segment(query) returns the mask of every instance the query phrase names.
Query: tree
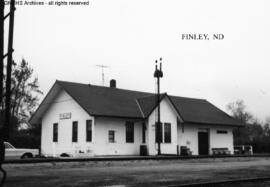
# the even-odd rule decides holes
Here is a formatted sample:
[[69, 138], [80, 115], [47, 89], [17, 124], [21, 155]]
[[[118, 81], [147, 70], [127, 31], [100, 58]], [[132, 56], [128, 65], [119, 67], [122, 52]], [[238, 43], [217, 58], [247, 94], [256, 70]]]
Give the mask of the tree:
[[235, 102], [230, 103], [227, 105], [227, 109], [232, 113], [233, 117], [237, 119], [246, 124], [249, 122], [253, 121], [254, 119], [253, 115], [250, 113], [246, 111], [246, 107], [243, 100], [238, 100]]
[[12, 74], [13, 75], [12, 94], [12, 101], [13, 101], [11, 110], [12, 114], [12, 116], [16, 116], [21, 123], [26, 123], [28, 120], [29, 116], [31, 116], [38, 104], [40, 94], [44, 94], [39, 90], [38, 78], [36, 77], [32, 79], [33, 72], [33, 68], [31, 68], [27, 62], [23, 59], [20, 64], [19, 66], [16, 66]]
[[[241, 121], [245, 124], [245, 126], [241, 128], [236, 128], [233, 130], [234, 140], [234, 145], [252, 145], [253, 147], [254, 152], [259, 153], [263, 153], [270, 152], [270, 132], [269, 123], [264, 124], [260, 120], [256, 119], [252, 114], [246, 111], [246, 107], [243, 100], [238, 100], [235, 102], [227, 104], [227, 108], [231, 113], [233, 117]], [[269, 122], [270, 122], [270, 117], [269, 120], [265, 120]]]
[[250, 142], [250, 130], [251, 130], [247, 124], [248, 122], [253, 120], [253, 115], [246, 111], [246, 107], [243, 100], [238, 100], [235, 102], [229, 103], [227, 106], [227, 108], [231, 113], [233, 117], [239, 120], [243, 123], [247, 125], [246, 126], [242, 128], [236, 128], [233, 130], [234, 140], [234, 144], [237, 145], [242, 145], [248, 143], [246, 142]]
[[264, 129], [264, 133], [266, 137], [267, 136], [270, 137], [270, 117], [267, 117], [265, 121]]
[[[29, 117], [30, 117], [36, 108], [39, 103], [39, 98], [42, 93], [39, 88], [38, 79], [37, 77], [33, 77], [33, 69], [23, 58], [22, 61], [13, 68], [11, 82], [11, 117], [10, 130], [11, 140], [9, 141], [14, 141], [14, 137], [18, 136], [19, 132], [22, 134], [19, 130], [19, 128], [22, 124], [26, 124], [28, 129], [35, 128], [30, 126], [28, 122]], [[5, 108], [5, 104], [3, 101], [1, 108], [2, 115]], [[2, 119], [3, 121], [3, 114]], [[5, 84], [4, 87], [5, 89]]]

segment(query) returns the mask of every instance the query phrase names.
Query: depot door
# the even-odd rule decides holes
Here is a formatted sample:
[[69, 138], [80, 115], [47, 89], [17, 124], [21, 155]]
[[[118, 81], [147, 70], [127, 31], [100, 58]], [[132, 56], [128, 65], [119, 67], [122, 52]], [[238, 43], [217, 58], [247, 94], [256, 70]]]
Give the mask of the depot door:
[[198, 143], [199, 155], [208, 155], [209, 153], [209, 132], [198, 132]]

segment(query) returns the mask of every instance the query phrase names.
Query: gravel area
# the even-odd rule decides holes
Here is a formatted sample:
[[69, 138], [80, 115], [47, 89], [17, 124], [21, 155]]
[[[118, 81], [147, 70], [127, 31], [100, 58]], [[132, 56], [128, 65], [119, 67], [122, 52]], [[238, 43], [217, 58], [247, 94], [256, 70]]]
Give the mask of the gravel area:
[[264, 157], [262, 158], [227, 158], [205, 159], [179, 160], [165, 160], [159, 161], [155, 160], [133, 161], [107, 161], [83, 162], [51, 163], [27, 164], [5, 164], [4, 167], [8, 173], [8, 179], [6, 183], [7, 187], [23, 186], [32, 187], [43, 187], [47, 186], [64, 187], [109, 186], [164, 186], [175, 185], [198, 182], [203, 182], [233, 179], [257, 177], [270, 177], [270, 157]]

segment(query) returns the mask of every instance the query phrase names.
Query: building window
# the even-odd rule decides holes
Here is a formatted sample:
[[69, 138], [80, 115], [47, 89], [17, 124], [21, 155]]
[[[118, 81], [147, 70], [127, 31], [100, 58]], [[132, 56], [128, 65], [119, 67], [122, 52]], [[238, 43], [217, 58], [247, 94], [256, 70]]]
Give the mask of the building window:
[[86, 123], [86, 141], [88, 142], [92, 142], [92, 120], [87, 120]]
[[126, 142], [129, 143], [133, 143], [134, 141], [134, 123], [130, 122], [126, 122]]
[[76, 121], [75, 120], [72, 124], [72, 142], [78, 142], [78, 122]]
[[158, 122], [157, 124], [156, 122], [155, 127], [155, 140], [157, 144], [158, 142], [158, 137], [160, 138], [160, 143], [164, 142], [163, 141], [163, 131], [162, 128], [163, 130], [162, 126], [163, 126], [161, 122], [160, 125], [160, 136], [158, 136]]
[[111, 130], [109, 130], [108, 133], [108, 137], [109, 143], [115, 143], [115, 131]]
[[146, 125], [144, 121], [142, 124], [142, 143], [145, 143], [146, 141]]
[[58, 142], [58, 123], [54, 123], [53, 126], [53, 142]]
[[165, 123], [164, 126], [164, 143], [171, 143], [171, 124], [169, 123]]
[[217, 134], [227, 134], [228, 132], [229, 131], [223, 130], [217, 130]]

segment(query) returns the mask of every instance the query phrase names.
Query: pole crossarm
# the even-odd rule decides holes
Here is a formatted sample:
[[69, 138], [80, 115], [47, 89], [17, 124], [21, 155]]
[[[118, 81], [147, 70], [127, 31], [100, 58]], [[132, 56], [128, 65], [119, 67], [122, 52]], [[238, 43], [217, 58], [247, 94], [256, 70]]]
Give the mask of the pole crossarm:
[[8, 57], [9, 53], [13, 53], [14, 51], [14, 49], [11, 50], [13, 51], [6, 53], [7, 54], [3, 55], [3, 59], [6, 59], [4, 58]]
[[[3, 19], [5, 20], [6, 19], [11, 15], [11, 12], [9, 12], [9, 13], [5, 15]], [[12, 10], [13, 12], [17, 10], [16, 9], [15, 6]]]

